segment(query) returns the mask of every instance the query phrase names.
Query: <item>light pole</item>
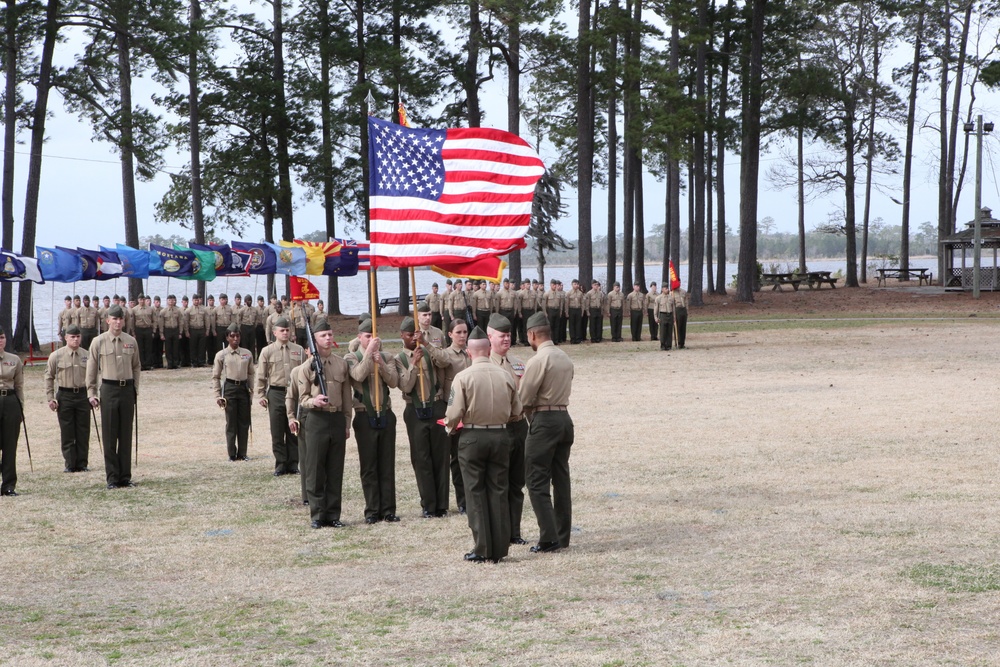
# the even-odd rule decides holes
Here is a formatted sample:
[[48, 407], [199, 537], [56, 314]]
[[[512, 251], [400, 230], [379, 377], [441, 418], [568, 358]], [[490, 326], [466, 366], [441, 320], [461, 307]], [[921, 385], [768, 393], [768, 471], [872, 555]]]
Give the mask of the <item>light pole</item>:
[[991, 122], [984, 124], [982, 115], [980, 114], [974, 127], [972, 123], [964, 123], [964, 129], [967, 134], [975, 130], [977, 143], [976, 148], [975, 214], [974, 221], [974, 264], [973, 287], [973, 299], [980, 298], [981, 235], [981, 210], [982, 204], [981, 200], [982, 180], [982, 141], [984, 133], [991, 133], [995, 125]]

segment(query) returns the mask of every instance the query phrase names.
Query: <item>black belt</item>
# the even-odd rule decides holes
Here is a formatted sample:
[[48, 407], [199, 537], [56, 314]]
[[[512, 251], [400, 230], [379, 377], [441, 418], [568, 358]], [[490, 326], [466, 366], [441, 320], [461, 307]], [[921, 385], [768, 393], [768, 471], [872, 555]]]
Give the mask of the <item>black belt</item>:
[[245, 386], [247, 381], [245, 380], [238, 380], [226, 379], [225, 382], [227, 384], [242, 386]]
[[0, 389], [0, 397], [5, 397], [9, 395], [10, 394], [15, 394], [16, 389]]
[[284, 391], [288, 388], [285, 386], [269, 385], [269, 389]]
[[134, 383], [134, 379], [120, 380], [103, 379], [101, 383], [109, 385], [126, 386], [132, 385]]
[[59, 386], [58, 389], [59, 392], [78, 393], [86, 391], [86, 387], [67, 387]]

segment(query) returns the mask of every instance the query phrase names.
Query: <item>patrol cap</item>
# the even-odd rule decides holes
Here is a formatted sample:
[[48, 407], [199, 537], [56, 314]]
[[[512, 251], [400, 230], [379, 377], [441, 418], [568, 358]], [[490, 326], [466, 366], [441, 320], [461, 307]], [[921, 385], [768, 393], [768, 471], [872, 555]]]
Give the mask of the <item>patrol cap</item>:
[[358, 333], [367, 333], [371, 334], [373, 331], [373, 324], [371, 319], [367, 319], [358, 324]]
[[331, 330], [331, 325], [327, 322], [319, 322], [316, 326], [312, 328], [313, 333], [315, 333], [323, 331], [327, 331]]
[[412, 317], [405, 317], [402, 321], [400, 325], [400, 331], [403, 332], [414, 333], [416, 329], [415, 322]]
[[74, 323], [66, 328], [65, 333], [67, 335], [81, 335], [81, 330], [79, 326]]
[[276, 319], [273, 326], [280, 328], [290, 328], [290, 320], [286, 317], [281, 317]]
[[479, 340], [488, 338], [487, 334], [477, 325], [469, 336], [469, 340]]
[[120, 318], [124, 317], [124, 311], [120, 305], [114, 303], [109, 309], [107, 315], [109, 317]]
[[423, 301], [418, 304], [417, 312], [431, 312], [430, 305], [425, 301]]
[[526, 323], [526, 329], [530, 330], [531, 328], [549, 326], [549, 321], [545, 313], [540, 310], [529, 317]]
[[512, 325], [508, 318], [498, 313], [494, 313], [489, 317], [488, 327], [502, 333], [510, 333]]
[[234, 322], [229, 325], [226, 330], [228, 335], [228, 333], [240, 333], [240, 326], [236, 323]]

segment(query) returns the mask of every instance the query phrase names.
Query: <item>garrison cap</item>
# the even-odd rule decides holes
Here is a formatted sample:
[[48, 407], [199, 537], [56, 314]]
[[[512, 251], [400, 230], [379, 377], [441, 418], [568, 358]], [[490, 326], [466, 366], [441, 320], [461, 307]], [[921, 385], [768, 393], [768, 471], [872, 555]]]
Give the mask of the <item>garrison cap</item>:
[[219, 299], [228, 299], [228, 297], [226, 293], [220, 293]]
[[328, 331], [332, 329], [329, 323], [324, 321], [320, 321], [316, 326], [312, 328], [313, 333], [324, 331]]
[[173, 294], [168, 294], [167, 299], [172, 299], [176, 300], [176, 296]]
[[359, 324], [365, 320], [368, 319], [370, 320], [372, 317], [370, 313], [363, 313], [359, 315], [358, 320]]
[[240, 333], [240, 325], [234, 322], [229, 325], [226, 329], [227, 333]]
[[281, 317], [276, 319], [273, 326], [280, 328], [290, 328], [290, 320], [286, 317]]
[[109, 317], [120, 318], [124, 318], [124, 311], [120, 305], [114, 303], [109, 309], [107, 315]]
[[538, 327], [549, 326], [549, 321], [545, 313], [541, 311], [538, 311], [528, 318], [526, 325], [526, 329], [530, 330], [530, 329]]
[[429, 304], [425, 301], [421, 301], [418, 305], [417, 312], [431, 312]]
[[65, 333], [67, 335], [81, 335], [81, 330], [79, 326], [74, 323], [66, 328]]
[[405, 317], [402, 321], [400, 325], [400, 331], [403, 332], [414, 333], [416, 329], [415, 322], [412, 317]]
[[469, 336], [469, 340], [474, 340], [487, 339], [488, 337], [481, 327], [476, 326], [472, 332]]
[[489, 317], [488, 327], [502, 333], [510, 333], [512, 325], [508, 318], [498, 313], [494, 313]]
[[90, 303], [90, 299], [89, 295], [84, 295], [83, 297], [83, 301], [86, 303]]
[[373, 331], [373, 324], [371, 319], [367, 319], [358, 324], [358, 333], [367, 333], [371, 334]]

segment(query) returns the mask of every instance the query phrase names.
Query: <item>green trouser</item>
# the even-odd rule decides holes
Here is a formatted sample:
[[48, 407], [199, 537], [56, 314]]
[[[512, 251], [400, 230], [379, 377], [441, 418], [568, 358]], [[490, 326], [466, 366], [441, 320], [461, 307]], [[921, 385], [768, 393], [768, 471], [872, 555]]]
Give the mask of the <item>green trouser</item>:
[[672, 346], [673, 336], [673, 312], [659, 312], [659, 341], [661, 350], [670, 350]]
[[191, 362], [192, 367], [202, 367], [206, 365], [206, 337], [203, 330], [197, 330], [190, 333], [189, 343]]
[[592, 343], [602, 342], [603, 336], [603, 315], [600, 308], [589, 308], [589, 317], [590, 339]]
[[569, 465], [570, 452], [574, 439], [574, 429], [572, 420], [566, 411], [536, 412], [532, 418], [525, 445], [525, 460], [529, 498], [539, 525], [541, 543], [557, 543], [563, 548], [568, 547], [570, 542], [572, 505]]
[[444, 405], [443, 401], [435, 401], [432, 418], [425, 420], [418, 419], [412, 403], [407, 403], [404, 412], [404, 422], [406, 426], [410, 447], [411, 462], [413, 466], [423, 511], [433, 513], [447, 511], [450, 495], [448, 484], [449, 464], [449, 451], [447, 437], [443, 427], [437, 423], [437, 415], [440, 410], [438, 404]]
[[461, 511], [466, 508], [466, 502], [465, 489], [458, 455], [459, 433], [455, 433], [448, 436], [450, 447], [450, 466], [453, 485], [455, 490], [456, 502], [457, 508]]
[[686, 307], [680, 308], [676, 308], [677, 330], [677, 343], [679, 348], [684, 348], [686, 339], [686, 327], [688, 316], [688, 310]]
[[547, 308], [546, 312], [552, 332], [552, 337], [554, 344], [558, 344], [564, 341], [560, 334], [560, 311], [556, 308]]
[[477, 556], [498, 560], [508, 555], [511, 533], [510, 526], [507, 493], [510, 456], [510, 437], [505, 429], [485, 429], [463, 428], [459, 438], [459, 459], [466, 491], [467, 513], [475, 544], [473, 551]]
[[16, 464], [17, 445], [22, 421], [22, 412], [18, 397], [12, 389], [4, 390], [0, 396], [0, 492], [15, 491], [17, 479]]
[[[307, 445], [304, 430], [308, 410], [302, 409], [298, 418], [299, 424], [299, 433], [296, 438], [298, 453], [298, 459], [304, 467], [306, 459]], [[306, 488], [307, 476], [304, 472], [300, 474], [301, 496], [303, 503], [308, 503], [308, 496]]]
[[180, 362], [180, 353], [179, 348], [180, 344], [179, 333], [179, 329], [175, 328], [167, 328], [163, 330], [163, 345], [168, 369], [174, 369], [179, 368]]
[[66, 468], [73, 471], [88, 467], [89, 463], [89, 445], [91, 408], [85, 386], [76, 390], [63, 388], [59, 388], [56, 394], [56, 399], [58, 404], [57, 413], [61, 437], [61, 448]]
[[288, 428], [288, 417], [285, 406], [286, 387], [272, 387], [268, 389], [266, 397], [272, 444], [272, 450], [275, 460], [275, 471], [281, 474], [298, 472], [300, 459], [297, 440], [296, 436]]
[[525, 442], [529, 427], [527, 420], [522, 418], [518, 421], [509, 423], [506, 428], [510, 439], [508, 476], [509, 480], [508, 493], [508, 502], [510, 517], [510, 534], [512, 538], [521, 538], [521, 520], [523, 512], [525, 480]]
[[637, 342], [641, 341], [643, 316], [643, 310], [630, 310], [630, 325], [632, 341]]
[[578, 343], [586, 339], [585, 331], [583, 330], [582, 315], [582, 309], [576, 308], [570, 308], [568, 312], [569, 326], [569, 336], [571, 343]]
[[647, 312], [648, 323], [651, 341], [656, 341], [658, 338], [658, 327], [655, 318], [655, 314], [652, 308], [648, 308], [646, 312]]
[[154, 367], [153, 352], [153, 337], [152, 328], [146, 327], [137, 327], [135, 330], [135, 335], [139, 349], [141, 365], [143, 370]]
[[384, 428], [378, 429], [371, 427], [366, 410], [356, 410], [353, 421], [354, 435], [357, 443], [360, 467], [360, 476], [365, 503], [364, 518], [382, 519], [387, 515], [396, 514], [395, 470], [395, 445], [397, 420], [391, 409], [383, 410]]
[[342, 501], [342, 491], [346, 441], [346, 418], [343, 412], [331, 412], [313, 409], [308, 411], [308, 417], [303, 424], [306, 446], [304, 468], [306, 479], [306, 491], [310, 509], [311, 520], [325, 522], [340, 520]]
[[256, 348], [255, 331], [254, 325], [245, 325], [241, 324], [240, 329], [241, 345], [250, 351], [251, 355], [255, 357], [257, 352]]
[[486, 331], [491, 313], [490, 311], [486, 310], [477, 310], [475, 314], [476, 316], [476, 324], [485, 331]]
[[86, 350], [90, 350], [90, 345], [99, 333], [97, 328], [85, 328], [81, 327], [81, 347]]
[[131, 481], [131, 453], [133, 420], [136, 407], [136, 396], [133, 381], [128, 379], [123, 386], [117, 381], [103, 380], [100, 389], [101, 423], [107, 484], [126, 484]]
[[610, 313], [609, 318], [610, 322], [611, 336], [613, 342], [620, 342], [622, 337], [623, 317], [623, 313], [622, 309], [610, 309]]
[[247, 457], [248, 432], [251, 418], [250, 409], [250, 397], [245, 381], [238, 381], [226, 380], [224, 384], [223, 396], [226, 401], [225, 410], [227, 451], [230, 459]]
[[518, 339], [522, 345], [529, 345], [527, 338], [526, 325], [527, 320], [534, 314], [535, 310], [525, 309], [516, 320], [515, 325], [518, 335]]

